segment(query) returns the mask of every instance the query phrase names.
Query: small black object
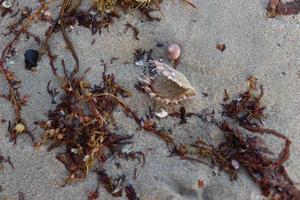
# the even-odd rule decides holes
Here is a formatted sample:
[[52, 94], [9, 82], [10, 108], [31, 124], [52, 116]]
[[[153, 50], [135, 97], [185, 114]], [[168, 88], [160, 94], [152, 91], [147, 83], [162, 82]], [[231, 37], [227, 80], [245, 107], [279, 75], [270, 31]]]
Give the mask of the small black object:
[[25, 57], [25, 68], [29, 70], [34, 70], [32, 69], [37, 67], [37, 62], [39, 58], [39, 52], [36, 50], [32, 49], [28, 49], [28, 51], [27, 49], [24, 55]]
[[165, 44], [161, 42], [157, 42], [156, 46], [159, 47], [163, 47], [164, 45]]

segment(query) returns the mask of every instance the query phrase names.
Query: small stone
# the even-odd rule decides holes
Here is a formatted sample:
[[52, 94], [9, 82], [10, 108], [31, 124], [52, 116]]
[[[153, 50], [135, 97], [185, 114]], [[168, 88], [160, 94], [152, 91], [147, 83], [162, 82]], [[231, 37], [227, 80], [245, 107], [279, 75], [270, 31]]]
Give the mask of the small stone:
[[236, 168], [236, 170], [240, 168], [240, 165], [238, 161], [233, 159], [232, 161], [231, 159], [231, 165], [232, 165], [235, 170]]
[[174, 61], [178, 59], [180, 55], [181, 51], [179, 46], [176, 44], [172, 44], [168, 47], [167, 52], [167, 56], [169, 60]]
[[216, 48], [222, 52], [226, 49], [226, 45], [224, 44], [218, 44], [217, 43]]
[[17, 125], [16, 123], [15, 130], [17, 133], [21, 133], [25, 131], [26, 128], [24, 124], [20, 123], [18, 123]]
[[206, 180], [200, 180], [202, 179], [198, 180], [198, 187], [200, 188], [204, 188], [206, 186], [205, 181]]
[[25, 57], [25, 68], [28, 70], [32, 70], [34, 71], [37, 66], [37, 62], [39, 58], [39, 52], [36, 50], [32, 49], [28, 49], [28, 51], [27, 49], [24, 55]]

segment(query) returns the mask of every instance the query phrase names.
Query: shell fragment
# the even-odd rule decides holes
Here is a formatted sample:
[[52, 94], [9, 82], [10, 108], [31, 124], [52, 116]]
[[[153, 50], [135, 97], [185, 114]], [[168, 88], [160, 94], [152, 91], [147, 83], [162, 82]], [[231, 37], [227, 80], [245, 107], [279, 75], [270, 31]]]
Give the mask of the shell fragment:
[[147, 76], [141, 80], [142, 87], [147, 94], [152, 98], [163, 103], [170, 104], [176, 104], [196, 94], [194, 89], [189, 82], [186, 77], [182, 73], [178, 71], [166, 64], [159, 61], [151, 61], [154, 65], [153, 71], [157, 73], [151, 76]]
[[4, 0], [2, 3], [2, 7], [6, 8], [7, 9], [11, 8], [12, 6], [12, 1], [10, 0]]
[[161, 109], [160, 112], [155, 112], [155, 115], [159, 117], [159, 118], [163, 118], [168, 116], [168, 112], [167, 112], [163, 109]]

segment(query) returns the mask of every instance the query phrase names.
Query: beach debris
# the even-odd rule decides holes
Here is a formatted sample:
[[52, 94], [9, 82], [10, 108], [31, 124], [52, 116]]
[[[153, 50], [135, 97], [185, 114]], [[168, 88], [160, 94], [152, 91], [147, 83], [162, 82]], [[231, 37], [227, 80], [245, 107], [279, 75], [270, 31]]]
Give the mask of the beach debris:
[[[135, 9], [148, 21], [160, 21], [159, 17], [150, 16], [152, 15], [150, 14], [158, 9], [161, 1], [143, 0], [131, 0], [127, 1], [111, 0], [93, 0], [92, 5], [88, 10], [84, 10], [80, 8], [80, 4], [81, 0], [79, 0], [78, 3], [72, 3], [75, 5], [66, 5], [63, 20], [65, 25], [70, 26], [74, 26], [77, 20], [79, 25], [88, 28], [92, 30], [92, 34], [98, 33], [98, 31], [100, 35], [102, 28], [109, 28], [113, 24], [115, 20], [121, 17], [120, 12], [116, 12], [122, 10], [126, 12], [131, 9]], [[126, 23], [126, 29], [130, 28], [134, 31], [134, 35], [137, 40], [139, 32], [132, 24]]]
[[227, 89], [224, 89], [223, 102], [227, 102], [225, 101], [229, 100], [229, 95]]
[[[257, 90], [256, 81], [257, 83], [257, 78], [253, 76], [251, 76], [248, 80], [248, 90], [240, 94], [237, 98], [226, 104], [223, 104], [224, 110], [224, 114], [225, 114], [231, 118], [236, 119], [241, 126], [245, 128], [248, 127], [263, 125], [262, 120], [263, 116], [264, 116], [263, 112], [265, 108], [265, 107], [261, 106], [261, 105], [260, 101], [263, 96], [263, 88], [261, 84], [260, 89], [260, 95], [259, 93], [256, 97], [255, 92]], [[226, 93], [226, 101], [228, 98], [228, 94], [226, 89], [225, 95]]]
[[10, 141], [11, 141], [15, 144], [16, 144], [17, 138], [19, 135], [24, 134], [28, 134], [26, 135], [30, 136], [31, 140], [34, 141], [33, 134], [32, 136], [31, 131], [28, 130], [25, 123], [21, 120], [19, 121], [18, 121], [13, 125], [12, 125], [10, 120], [8, 126], [8, 131], [10, 134]]
[[137, 40], [139, 40], [139, 37], [138, 36], [140, 32], [137, 28], [128, 22], [124, 25], [126, 26], [125, 33], [129, 30], [127, 29], [132, 29], [134, 34], [134, 38]]
[[39, 58], [39, 52], [37, 50], [33, 49], [30, 49], [26, 50], [26, 51], [24, 55], [25, 59], [25, 67], [28, 71], [29, 70], [35, 71], [37, 67], [37, 62]]
[[10, 156], [7, 156], [6, 158], [0, 154], [0, 171], [4, 168], [3, 165], [3, 163], [8, 163], [13, 170], [15, 169], [15, 167], [12, 162]]
[[156, 60], [157, 61], [152, 61], [154, 75], [152, 76], [147, 76], [143, 79], [140, 79], [141, 86], [140, 84], [141, 89], [145, 92], [152, 98], [160, 102], [168, 104], [176, 104], [196, 94], [195, 89], [191, 85], [187, 79], [182, 73], [178, 71], [166, 64]]
[[198, 188], [202, 188], [200, 189], [205, 188], [206, 184], [204, 179], [199, 179], [198, 182], [197, 186], [198, 184]]
[[14, 128], [16, 132], [17, 133], [21, 133], [25, 131], [26, 129], [25, 125], [21, 123], [17, 123], [19, 124], [16, 124], [15, 128]]
[[[285, 144], [285, 146], [279, 154], [277, 159], [273, 159], [267, 156], [265, 152], [258, 148], [257, 149], [257, 145], [249, 145], [243, 134], [241, 130], [232, 128], [225, 122], [221, 127], [225, 134], [226, 141], [219, 145], [219, 153], [228, 160], [235, 160], [242, 166], [246, 168], [251, 175], [255, 182], [260, 186], [263, 195], [272, 199], [288, 200], [293, 199], [300, 199], [300, 192], [297, 188], [293, 182], [288, 176], [283, 164], [288, 159], [289, 155], [289, 150], [290, 142]], [[271, 134], [281, 139], [290, 141], [286, 137], [279, 133], [273, 130], [265, 128], [255, 128], [261, 130], [257, 133], [262, 133]]]
[[232, 165], [235, 170], [236, 168], [236, 170], [240, 168], [240, 165], [238, 161], [233, 159], [231, 161], [231, 165]]
[[144, 66], [144, 61], [142, 60], [138, 60], [140, 61], [136, 61], [135, 64], [135, 65], [140, 66]]
[[[142, 152], [122, 152], [124, 146], [133, 142], [133, 135], [122, 135], [109, 131], [108, 126], [114, 123], [113, 113], [117, 107], [121, 107], [127, 117], [131, 117], [138, 126], [158, 137], [164, 141], [172, 154], [193, 162], [200, 162], [208, 165], [212, 163], [228, 172], [232, 180], [237, 179], [237, 167], [245, 167], [261, 187], [264, 195], [284, 199], [299, 199], [299, 192], [287, 175], [283, 165], [289, 156], [290, 141], [282, 134], [270, 129], [260, 127], [263, 116], [263, 108], [259, 102], [261, 95], [257, 97], [254, 93], [257, 78], [253, 77], [249, 79], [249, 90], [228, 104], [224, 105], [226, 115], [237, 120], [242, 127], [253, 133], [270, 134], [285, 141], [285, 145], [281, 152], [275, 160], [267, 157], [268, 152], [262, 140], [242, 134], [237, 129], [233, 129], [226, 123], [220, 123], [214, 120], [208, 121], [207, 117], [213, 115], [188, 113], [183, 106], [173, 116], [179, 117], [182, 123], [187, 123], [187, 117], [195, 116], [206, 122], [213, 123], [223, 130], [226, 140], [216, 148], [200, 139], [191, 144], [180, 144], [171, 136], [170, 131], [160, 130], [154, 121], [149, 118], [142, 120], [119, 98], [131, 96], [130, 92], [126, 90], [115, 82], [114, 76], [103, 73], [103, 81], [98, 85], [92, 86], [84, 77], [88, 70], [82, 75], [78, 75], [79, 62], [73, 46], [64, 29], [68, 21], [74, 19], [80, 21], [81, 25], [87, 25], [92, 26], [83, 14], [72, 19], [72, 8], [67, 8], [67, 1], [63, 1], [62, 13], [59, 17], [61, 24], [55, 23], [46, 35], [48, 40], [55, 27], [60, 27], [67, 44], [76, 63], [74, 70], [69, 74], [62, 59], [62, 65], [64, 76], [59, 76], [53, 64], [52, 68], [53, 72], [62, 82], [61, 86], [63, 94], [54, 110], [48, 111], [47, 120], [37, 123], [44, 131], [40, 143], [34, 143], [36, 147], [43, 144], [50, 143], [48, 150], [58, 147], [63, 147], [63, 152], [57, 154], [57, 159], [64, 164], [69, 173], [65, 184], [83, 180], [92, 169], [92, 167], [99, 166], [103, 167], [103, 163], [111, 157], [117, 157], [126, 159], [138, 159], [143, 165], [145, 158]], [[175, 95], [177, 99], [176, 103], [181, 100], [180, 95], [195, 96], [195, 91], [183, 74], [165, 64], [158, 61], [153, 61], [153, 75], [149, 76], [146, 82], [142, 80], [144, 89], [148, 82], [151, 90], [157, 92], [158, 87], [161, 94], [170, 93], [167, 99]], [[29, 132], [21, 118], [21, 110], [24, 100], [19, 93], [20, 82], [5, 65], [5, 56], [10, 53], [14, 44], [22, 33], [26, 33], [27, 28], [31, 20], [40, 14], [44, 7], [42, 7], [28, 17], [29, 23], [23, 26], [12, 41], [4, 48], [0, 62], [0, 71], [6, 79], [9, 85], [10, 94], [3, 97], [10, 100], [15, 109], [16, 117], [13, 127], [9, 122], [9, 129], [11, 136]], [[121, 196], [124, 189], [128, 199], [139, 199], [130, 183], [125, 188], [125, 175], [120, 175], [115, 178], [110, 177], [103, 169], [98, 169], [98, 180], [105, 189], [114, 196]], [[108, 12], [101, 23], [100, 27], [110, 27], [112, 17], [118, 17], [114, 12]], [[140, 1], [137, 4], [139, 10], [151, 19], [147, 5]], [[97, 191], [89, 194], [89, 200], [96, 199], [99, 195]], [[162, 79], [168, 83], [166, 88], [167, 92], [158, 84]], [[174, 89], [175, 85], [175, 92], [170, 92], [168, 88]], [[210, 162], [206, 162], [208, 157]], [[147, 60], [150, 56], [149, 52]]]
[[[122, 152], [122, 147], [132, 142], [133, 135], [122, 135], [109, 131], [108, 126], [114, 125], [115, 121], [113, 115], [114, 110], [119, 106], [124, 109], [126, 116], [131, 117], [139, 124], [141, 120], [119, 99], [119, 95], [125, 98], [131, 96], [130, 92], [117, 84], [113, 74], [106, 75], [106, 66], [102, 76], [103, 80], [99, 85], [92, 86], [83, 76], [77, 75], [78, 71], [76, 67], [71, 72], [67, 72], [63, 60], [62, 64], [64, 71], [64, 76], [60, 76], [56, 74], [62, 81], [61, 89], [63, 93], [59, 99], [59, 101], [54, 110], [49, 111], [47, 120], [38, 122], [38, 124], [44, 131], [39, 142], [36, 142], [34, 146], [38, 148], [42, 145], [49, 143], [48, 151], [58, 147], [65, 147], [65, 151], [57, 154], [56, 158], [64, 164], [69, 173], [63, 185], [72, 183], [83, 180], [93, 168], [101, 166], [107, 160], [112, 157], [119, 157], [125, 159], [144, 161], [143, 153], [130, 151], [126, 153]], [[122, 195], [121, 191], [123, 187], [123, 178], [112, 181], [106, 173], [101, 170], [98, 173], [99, 180], [106, 189], [114, 196]], [[97, 192], [89, 193], [89, 198], [92, 199], [97, 196]]]
[[156, 46], [159, 47], [163, 47], [165, 44], [164, 43], [159, 41], [159, 42], [156, 43]]
[[125, 190], [126, 196], [128, 199], [129, 200], [139, 200], [139, 199], [136, 192], [135, 191], [135, 190], [131, 184], [127, 184], [129, 185], [126, 185]]
[[256, 95], [255, 93], [257, 89], [257, 77], [251, 76], [248, 80], [248, 87], [247, 91], [240, 94], [237, 98], [226, 104], [223, 104], [224, 112], [227, 116], [237, 121], [241, 127], [253, 133], [271, 135], [283, 141], [284, 142], [284, 146], [276, 159], [266, 156], [273, 153], [269, 151], [266, 145], [262, 139], [258, 137], [248, 136], [247, 134], [243, 134], [242, 130], [235, 128], [231, 128], [229, 124], [226, 122], [218, 126], [223, 130], [225, 134], [226, 141], [220, 144], [218, 148], [221, 155], [231, 162], [232, 166], [239, 166], [233, 163], [235, 161], [247, 169], [256, 183], [258, 183], [261, 188], [263, 195], [272, 199], [279, 199], [283, 200], [296, 199], [300, 199], [300, 192], [288, 175], [283, 165], [287, 161], [289, 157], [291, 141], [284, 135], [272, 129], [262, 127], [263, 124], [261, 120], [263, 119], [264, 115], [263, 111], [265, 107], [261, 106], [260, 101], [263, 95], [263, 90], [261, 85], [260, 88], [260, 94]]
[[[235, 128], [227, 122], [222, 120], [218, 122], [214, 117], [208, 121], [206, 117], [208, 114], [186, 113], [184, 117], [191, 117], [195, 116], [201, 119], [205, 122], [216, 125], [225, 135], [225, 141], [221, 143], [216, 147], [208, 144], [200, 139], [191, 144], [184, 144], [176, 145], [172, 153], [180, 157], [185, 160], [207, 164], [206, 158], [211, 158], [216, 166], [230, 174], [231, 180], [236, 180], [238, 170], [242, 167], [246, 168], [254, 180], [260, 187], [263, 195], [272, 199], [279, 199], [283, 200], [296, 199], [300, 199], [300, 192], [288, 175], [283, 165], [288, 160], [289, 156], [291, 141], [281, 133], [269, 128], [261, 127], [261, 119], [264, 117], [263, 108], [260, 104], [262, 93], [262, 86], [260, 86], [261, 93], [257, 96], [256, 93], [257, 88], [256, 86], [257, 78], [253, 76], [248, 79], [248, 90], [242, 93], [235, 99], [223, 106], [224, 112], [229, 117], [236, 120], [243, 129]], [[262, 138], [255, 136], [250, 136], [249, 133], [245, 133], [244, 128], [252, 134], [256, 133], [260, 134], [271, 135], [283, 141], [284, 145], [281, 151], [276, 156], [269, 150]], [[181, 111], [169, 114], [171, 116], [180, 117], [184, 112]]]
[[172, 44], [168, 47], [167, 52], [167, 56], [169, 60], [174, 61], [178, 59], [180, 55], [181, 51], [179, 46], [176, 44]]
[[11, 8], [13, 4], [11, 0], [4, 0], [2, 3], [2, 7], [6, 9], [7, 9]]
[[91, 191], [93, 192], [88, 193], [88, 200], [97, 200], [99, 196], [99, 191], [97, 190], [95, 191]]
[[148, 119], [144, 119], [140, 121], [142, 122], [140, 123], [143, 129], [147, 131], [151, 131], [156, 130], [157, 126], [156, 122], [154, 120]]
[[49, 95], [50, 95], [52, 100], [51, 101], [52, 104], [56, 104], [56, 96], [59, 94], [60, 90], [59, 88], [51, 87], [50, 89], [51, 80], [49, 80], [47, 86], [47, 91]]
[[[134, 61], [135, 65], [142, 67], [144, 67], [144, 72], [147, 71], [147, 64], [152, 60], [152, 55], [153, 49], [147, 50], [142, 49], [138, 48], [140, 49], [135, 49], [134, 52]], [[151, 71], [151, 69], [149, 66], [148, 71]]]
[[[2, 50], [1, 54], [0, 63], [0, 73], [6, 80], [8, 87], [8, 94], [4, 95], [1, 94], [0, 97], [3, 97], [9, 101], [14, 110], [15, 115], [13, 124], [17, 124], [21, 122], [26, 126], [21, 116], [22, 107], [26, 105], [27, 98], [22, 97], [19, 88], [21, 88], [21, 80], [17, 78], [14, 72], [10, 71], [6, 64], [7, 55], [11, 54], [16, 51], [14, 51], [14, 45], [19, 39], [22, 33], [26, 33], [28, 28], [35, 18], [40, 15], [40, 14], [49, 4], [41, 4], [34, 12], [30, 12], [29, 15], [24, 18], [23, 17], [18, 21], [17, 25], [21, 26], [15, 34], [12, 40], [6, 44]], [[15, 130], [11, 127], [11, 123], [9, 123], [8, 131], [10, 131], [11, 139], [15, 144], [17, 135]], [[26, 23], [23, 22], [26, 17]], [[30, 133], [27, 135], [31, 135]]]
[[155, 115], [160, 118], [164, 118], [168, 116], [168, 111], [167, 113], [164, 109], [160, 109], [160, 111], [159, 112], [155, 112]]
[[222, 52], [226, 49], [226, 48], [225, 44], [218, 44], [217, 43], [216, 48]]
[[105, 170], [101, 169], [100, 169], [96, 171], [98, 175], [98, 179], [101, 184], [106, 190], [109, 193], [114, 197], [120, 197], [122, 196], [123, 186], [125, 178], [124, 174], [115, 178], [110, 177], [106, 172]]
[[300, 0], [295, 0], [286, 2], [282, 2], [282, 0], [270, 0], [267, 7], [267, 16], [271, 18], [280, 15], [295, 15], [299, 13], [300, 11]]
[[194, 4], [192, 0], [184, 0], [182, 1], [188, 4], [192, 7], [196, 9], [198, 9], [196, 5]]
[[185, 107], [180, 107], [179, 112], [174, 112], [169, 114], [169, 116], [175, 117], [180, 119], [180, 124], [184, 124], [187, 123], [187, 118], [198, 115], [196, 113], [192, 113], [186, 112], [186, 111]]

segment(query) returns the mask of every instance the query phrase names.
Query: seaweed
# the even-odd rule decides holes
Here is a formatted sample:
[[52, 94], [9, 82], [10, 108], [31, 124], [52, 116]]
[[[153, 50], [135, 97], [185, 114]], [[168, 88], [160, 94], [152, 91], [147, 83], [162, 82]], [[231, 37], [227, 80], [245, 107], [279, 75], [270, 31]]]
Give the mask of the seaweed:
[[[58, 88], [50, 87], [51, 81], [47, 83], [47, 90], [52, 99], [52, 104], [56, 103], [55, 108], [47, 112], [47, 119], [37, 123], [43, 131], [40, 141], [34, 143], [35, 147], [48, 144], [48, 152], [58, 147], [62, 150], [55, 156], [67, 169], [68, 175], [62, 186], [84, 180], [91, 171], [97, 172], [99, 184], [96, 191], [88, 193], [88, 199], [93, 200], [99, 197], [98, 189], [100, 185], [114, 197], [122, 196], [124, 190], [129, 200], [135, 200], [139, 199], [132, 185], [125, 182], [126, 175], [111, 176], [102, 168], [104, 163], [110, 158], [119, 158], [127, 160], [137, 160], [142, 168], [145, 163], [145, 154], [140, 151], [123, 152], [123, 147], [133, 143], [133, 135], [114, 133], [109, 127], [115, 125], [114, 112], [119, 106], [128, 118], [132, 118], [138, 127], [158, 137], [164, 141], [170, 152], [170, 156], [177, 156], [184, 160], [218, 166], [230, 175], [231, 180], [237, 180], [239, 166], [245, 167], [257, 184], [261, 187], [263, 195], [276, 199], [300, 199], [299, 192], [283, 167], [289, 156], [291, 141], [284, 135], [274, 130], [263, 127], [264, 109], [260, 102], [263, 95], [263, 87], [260, 85], [260, 94], [256, 95], [257, 90], [255, 77], [248, 78], [248, 91], [239, 94], [238, 98], [226, 103], [230, 99], [227, 90], [224, 91], [223, 107], [225, 115], [237, 122], [243, 129], [234, 128], [227, 122], [214, 120], [214, 111], [207, 113], [186, 112], [184, 107], [168, 116], [180, 118], [180, 124], [188, 123], [187, 117], [196, 117], [207, 123], [217, 126], [224, 134], [226, 140], [217, 146], [211, 145], [201, 139], [189, 144], [183, 144], [175, 140], [169, 131], [161, 130], [153, 118], [152, 110], [145, 118], [140, 117], [121, 100], [132, 95], [129, 91], [117, 83], [114, 74], [106, 74], [106, 66], [102, 75], [102, 82], [96, 85], [89, 83], [85, 77], [89, 70], [79, 75], [80, 63], [75, 48], [66, 31], [66, 27], [73, 25], [77, 22], [81, 26], [91, 29], [92, 34], [101, 33], [101, 28], [107, 28], [119, 17], [118, 8], [125, 12], [134, 7], [149, 21], [160, 21], [159, 17], [153, 17], [150, 13], [154, 11], [160, 11], [160, 1], [130, 1], [94, 0], [94, 6], [86, 11], [80, 10], [80, 0], [63, 0], [59, 16], [55, 19], [49, 18], [40, 13], [46, 9], [48, 4], [42, 2], [40, 7], [33, 12], [29, 11], [9, 28], [10, 32], [16, 34], [13, 40], [6, 46], [2, 52], [0, 63], [0, 72], [8, 80], [9, 94], [0, 96], [10, 101], [14, 107], [16, 116], [14, 123], [9, 122], [9, 130], [11, 139], [15, 144], [18, 135], [25, 133], [35, 140], [21, 116], [21, 108], [26, 104], [28, 97], [20, 95], [19, 90], [22, 82], [5, 65], [5, 57], [13, 51], [13, 46], [22, 33], [34, 38], [38, 44], [41, 39], [26, 30], [36, 16], [43, 21], [48, 21], [51, 25], [45, 33], [45, 37], [38, 52], [42, 55], [47, 52], [52, 72], [61, 83], [61, 95], [59, 100], [55, 99], [59, 92]], [[56, 56], [52, 53], [48, 42], [51, 36], [57, 31], [61, 32], [75, 63], [71, 72], [67, 71], [64, 60], [60, 60], [63, 74], [58, 74], [55, 64]], [[252, 133], [270, 134], [286, 142], [275, 160], [269, 157], [270, 152], [260, 137], [248, 135], [245, 130]], [[274, 15], [294, 13], [298, 12], [298, 1], [284, 4], [278, 1], [270, 1], [269, 10]], [[140, 49], [135, 51], [135, 61], [143, 60], [147, 54], [147, 60], [151, 60], [152, 49], [148, 52]], [[133, 30], [135, 39], [138, 39], [139, 30], [128, 22], [125, 26]], [[14, 169], [9, 157], [0, 156], [0, 169], [3, 162], [7, 162]], [[204, 182], [199, 180], [198, 187], [204, 187]], [[18, 25], [22, 25], [21, 30], [15, 31]], [[219, 48], [222, 52], [225, 48], [225, 45]], [[136, 177], [137, 167], [132, 176]], [[185, 1], [194, 7], [191, 1]], [[105, 12], [106, 8], [112, 12]], [[24, 198], [20, 192], [20, 199]], [[151, 66], [149, 66], [149, 74], [151, 71]]]
[[135, 190], [131, 184], [128, 184], [125, 188], [125, 192], [128, 199], [129, 200], [139, 200], [139, 198], [138, 198], [136, 193]]
[[267, 156], [270, 152], [261, 138], [251, 136], [243, 134], [241, 130], [232, 128], [228, 123], [221, 123], [220, 129], [224, 131], [226, 141], [220, 144], [218, 150], [227, 160], [229, 162], [235, 161], [246, 168], [254, 180], [261, 188], [263, 195], [271, 198], [272, 199], [280, 199], [284, 200], [300, 198], [300, 192], [296, 187], [292, 180], [288, 176], [283, 164], [288, 160], [289, 156], [291, 141], [281, 133], [269, 128], [262, 127], [262, 123], [261, 119], [265, 116], [263, 112], [264, 108], [261, 104], [260, 101], [263, 95], [263, 90], [261, 85], [260, 88], [260, 93], [257, 97], [254, 93], [257, 89], [256, 84], [257, 78], [252, 76], [248, 80], [248, 90], [240, 94], [238, 98], [233, 100], [227, 104], [223, 104], [224, 112], [227, 116], [235, 120], [237, 120], [240, 126], [251, 133], [266, 134], [274, 136], [284, 141], [284, 146], [283, 148], [275, 160]]
[[[132, 136], [128, 135], [120, 135], [108, 131], [107, 127], [110, 123], [114, 123], [112, 111], [119, 105], [126, 107], [115, 95], [129, 96], [130, 93], [115, 83], [113, 75], [107, 75], [103, 73], [103, 83], [92, 87], [83, 77], [71, 76], [67, 75], [64, 77], [63, 88], [64, 95], [61, 96], [61, 101], [57, 104], [56, 109], [48, 112], [48, 120], [39, 122], [40, 127], [45, 130], [41, 141], [34, 144], [37, 147], [50, 141], [51, 144], [49, 150], [61, 146], [66, 146], [66, 152], [58, 154], [57, 159], [64, 163], [70, 174], [65, 183], [70, 183], [74, 181], [81, 180], [88, 174], [96, 159], [101, 162], [105, 162], [110, 155], [114, 154], [124, 158], [139, 159], [140, 153], [135, 153], [125, 154], [121, 152], [121, 147], [130, 143]], [[73, 71], [71, 74], [77, 75]]]
[[169, 114], [169, 116], [174, 117], [176, 117], [180, 119], [180, 124], [184, 124], [187, 123], [187, 118], [192, 117], [190, 116], [194, 116], [197, 114], [195, 113], [187, 113], [185, 107], [180, 107], [179, 112], [174, 112]]
[[226, 49], [226, 48], [225, 44], [218, 44], [217, 43], [216, 48], [222, 52]]
[[59, 94], [60, 90], [59, 88], [55, 88], [55, 87], [50, 88], [51, 81], [50, 79], [47, 85], [47, 91], [51, 97], [52, 98], [51, 102], [52, 104], [56, 104], [56, 96]]
[[280, 15], [295, 15], [299, 13], [300, 11], [300, 0], [295, 0], [288, 2], [283, 2], [280, 0], [270, 0], [267, 7], [267, 16], [271, 18]]
[[[257, 88], [256, 84], [257, 78], [253, 76], [248, 79], [248, 90], [240, 94], [237, 98], [226, 104], [223, 104], [224, 110], [223, 114], [224, 114], [238, 121], [239, 124], [244, 127], [249, 126], [254, 126], [259, 127], [257, 126], [264, 124], [262, 123], [263, 113], [265, 107], [261, 106], [260, 101], [264, 93], [263, 92], [263, 88], [261, 84], [260, 89], [260, 94], [255, 96], [254, 92]], [[226, 91], [224, 96], [228, 95], [227, 91]], [[228, 98], [223, 97], [226, 101]]]
[[16, 34], [14, 38], [6, 45], [2, 51], [0, 61], [0, 74], [2, 74], [7, 81], [9, 94], [0, 96], [8, 100], [11, 104], [14, 109], [15, 117], [14, 121], [13, 126], [9, 123], [8, 131], [9, 131], [11, 139], [15, 144], [18, 135], [21, 134], [26, 133], [31, 136], [30, 132], [26, 129], [26, 124], [22, 118], [21, 113], [22, 107], [26, 105], [27, 101], [26, 102], [27, 96], [21, 96], [19, 89], [21, 86], [21, 80], [15, 76], [14, 72], [10, 71], [8, 67], [5, 65], [6, 61], [6, 57], [12, 50], [14, 45], [19, 39], [22, 33], [26, 33], [27, 29], [34, 19], [36, 17], [44, 10], [47, 5], [48, 4], [42, 3], [41, 6], [31, 13], [22, 18], [17, 24], [21, 23], [22, 25], [20, 29]]
[[128, 22], [124, 25], [126, 26], [125, 33], [127, 32], [129, 28], [133, 30], [134, 36], [135, 39], [138, 40], [139, 40], [139, 37], [138, 36], [140, 32], [139, 31], [137, 28]]
[[296, 187], [292, 180], [288, 176], [283, 164], [288, 158], [289, 151], [288, 150], [290, 142], [286, 144], [284, 148], [277, 159], [278, 160], [273, 160], [265, 155], [265, 152], [263, 142], [254, 137], [247, 136], [245, 140], [242, 133], [240, 130], [231, 128], [227, 123], [223, 123], [222, 129], [225, 134], [226, 141], [219, 145], [219, 151], [222, 155], [226, 157], [228, 161], [236, 161], [246, 168], [254, 180], [261, 188], [263, 195], [272, 199], [279, 199], [283, 200], [294, 199], [300, 199], [300, 191]]
[[10, 156], [8, 156], [5, 158], [4, 156], [0, 155], [0, 171], [4, 168], [3, 164], [6, 163], [8, 163], [13, 170], [15, 169], [15, 167], [12, 162]]

